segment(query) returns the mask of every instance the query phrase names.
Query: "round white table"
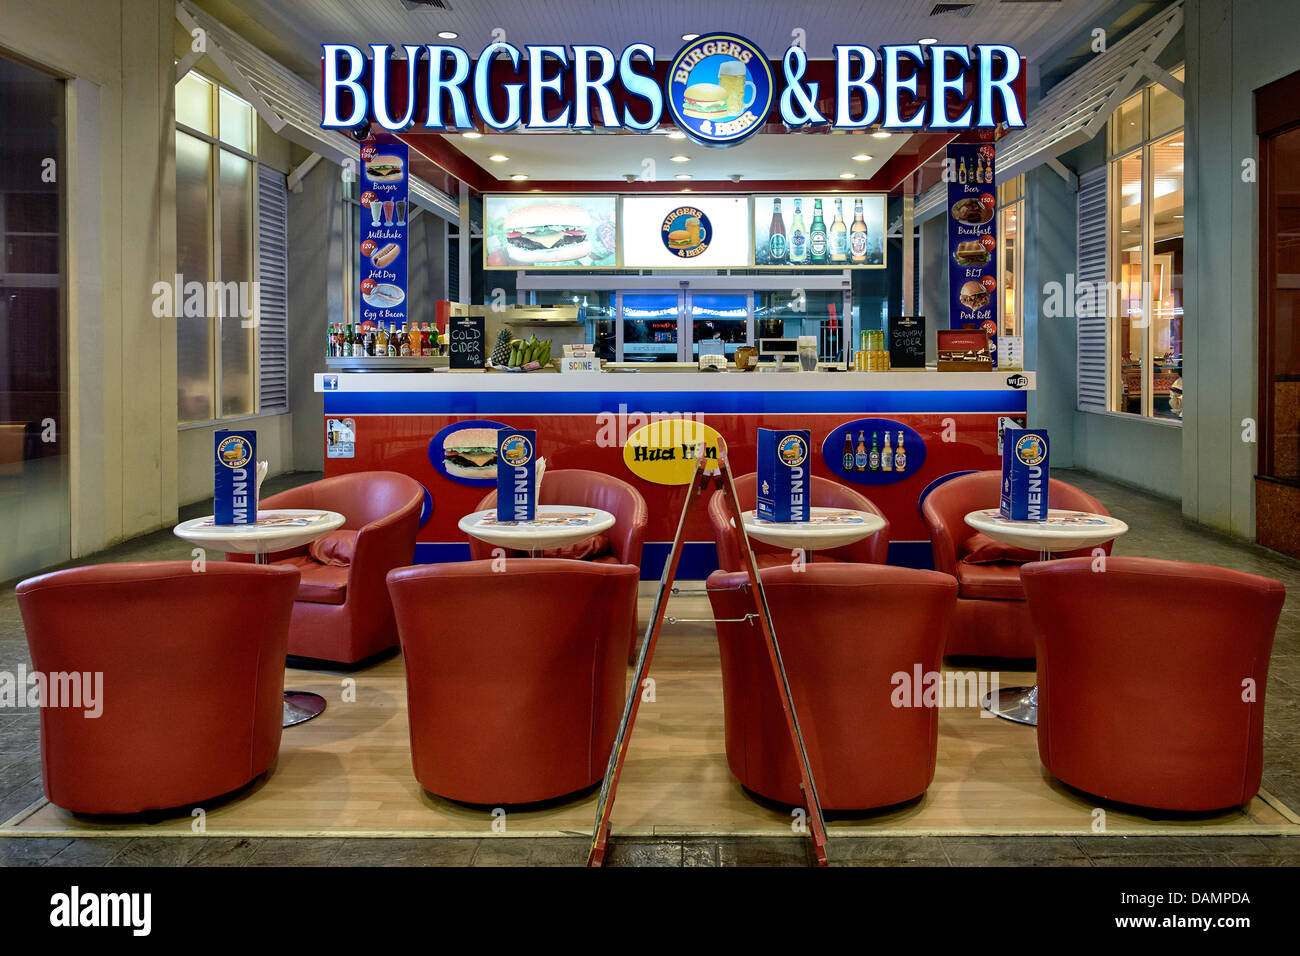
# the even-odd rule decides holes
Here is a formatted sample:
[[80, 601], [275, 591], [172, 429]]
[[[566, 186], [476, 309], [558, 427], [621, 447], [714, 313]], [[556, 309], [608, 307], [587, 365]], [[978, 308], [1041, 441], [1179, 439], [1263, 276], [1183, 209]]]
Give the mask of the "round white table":
[[614, 515], [604, 510], [583, 506], [553, 505], [537, 505], [533, 521], [498, 521], [496, 509], [471, 513], [459, 520], [458, 525], [460, 530], [493, 546], [529, 552], [530, 556], [544, 550], [574, 544], [610, 528], [615, 522]]
[[[189, 520], [176, 525], [173, 532], [179, 537], [194, 544], [231, 553], [253, 554], [255, 563], [268, 564], [268, 554], [302, 546], [342, 526], [346, 518], [339, 513], [317, 509], [277, 509], [273, 511], [258, 511], [258, 523], [246, 525], [215, 525], [213, 515]], [[282, 727], [290, 727], [318, 716], [326, 707], [326, 699], [312, 692], [285, 690]]]
[[[1070, 510], [1049, 509], [1046, 521], [1014, 521], [1002, 517], [998, 509], [983, 509], [968, 513], [964, 519], [970, 527], [1008, 545], [1038, 552], [1040, 561], [1050, 560], [1053, 553], [1093, 548], [1122, 535], [1129, 529], [1126, 523], [1111, 516]], [[1038, 688], [1036, 684], [1030, 687], [1015, 687], [999, 690], [995, 706], [992, 693], [986, 695], [982, 703], [985, 709], [1009, 721], [1032, 726], [1037, 726]]]
[[806, 563], [811, 563], [816, 550], [833, 549], [851, 544], [877, 533], [885, 527], [885, 520], [877, 514], [841, 508], [813, 506], [810, 510], [810, 520], [805, 522], [774, 522], [759, 518], [754, 510], [743, 513], [744, 528], [747, 535], [767, 544], [788, 549], [803, 549]]

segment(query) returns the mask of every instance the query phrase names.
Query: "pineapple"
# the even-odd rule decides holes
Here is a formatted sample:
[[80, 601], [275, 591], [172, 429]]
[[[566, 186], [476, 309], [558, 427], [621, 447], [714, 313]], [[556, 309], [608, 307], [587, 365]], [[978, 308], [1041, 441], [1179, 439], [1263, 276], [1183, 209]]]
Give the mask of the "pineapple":
[[509, 356], [511, 343], [513, 339], [513, 332], [507, 327], [503, 327], [500, 331], [491, 354], [491, 361], [493, 365], [504, 366]]

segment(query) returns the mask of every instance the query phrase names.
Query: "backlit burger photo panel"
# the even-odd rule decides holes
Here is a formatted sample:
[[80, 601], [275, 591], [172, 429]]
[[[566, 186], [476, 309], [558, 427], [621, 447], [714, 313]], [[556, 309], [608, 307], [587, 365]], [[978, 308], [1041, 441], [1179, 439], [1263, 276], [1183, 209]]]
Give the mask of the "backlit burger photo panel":
[[551, 268], [611, 268], [617, 265], [616, 240], [617, 199], [610, 196], [532, 196], [490, 195], [484, 196], [484, 265], [486, 269]]

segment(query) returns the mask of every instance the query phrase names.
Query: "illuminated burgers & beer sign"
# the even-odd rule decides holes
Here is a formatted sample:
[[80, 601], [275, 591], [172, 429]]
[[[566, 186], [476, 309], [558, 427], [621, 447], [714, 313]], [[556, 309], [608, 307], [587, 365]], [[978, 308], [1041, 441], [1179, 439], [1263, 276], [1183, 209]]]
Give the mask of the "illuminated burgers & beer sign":
[[715, 146], [733, 146], [759, 131], [775, 108], [788, 129], [826, 126], [848, 130], [878, 125], [899, 130], [1022, 127], [1026, 124], [1015, 88], [1024, 66], [1016, 49], [1005, 45], [836, 45], [832, 62], [810, 61], [801, 46], [790, 46], [781, 60], [780, 80], [760, 47], [734, 34], [712, 33], [687, 42], [663, 71], [650, 44], [633, 43], [617, 54], [599, 45], [487, 45], [475, 60], [462, 48], [443, 45], [402, 45], [405, 59], [394, 59], [392, 45], [370, 44], [368, 53], [347, 43], [323, 45], [323, 128], [353, 129], [371, 121], [392, 133], [414, 129], [445, 132], [475, 129], [584, 130], [596, 127], [645, 133], [658, 128], [666, 106], [674, 123], [696, 141]]

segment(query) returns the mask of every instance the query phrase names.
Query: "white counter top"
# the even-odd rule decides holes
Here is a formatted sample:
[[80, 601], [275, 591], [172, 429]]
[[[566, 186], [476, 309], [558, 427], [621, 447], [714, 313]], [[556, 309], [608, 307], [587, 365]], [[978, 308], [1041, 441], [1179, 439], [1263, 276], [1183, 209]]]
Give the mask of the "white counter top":
[[[945, 372], [915, 370], [879, 372], [742, 372], [620, 373], [616, 372], [560, 374], [536, 373], [316, 373], [314, 386], [316, 392], [602, 392], [619, 391], [654, 392], [796, 392], [819, 391], [993, 391], [1034, 390], [1037, 384], [1035, 371]], [[1023, 381], [1024, 385], [1011, 385], [1008, 380]], [[325, 378], [334, 380], [326, 389]]]

